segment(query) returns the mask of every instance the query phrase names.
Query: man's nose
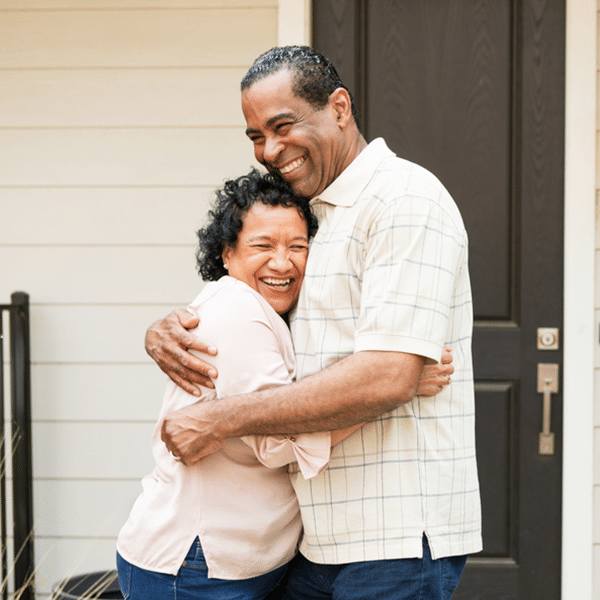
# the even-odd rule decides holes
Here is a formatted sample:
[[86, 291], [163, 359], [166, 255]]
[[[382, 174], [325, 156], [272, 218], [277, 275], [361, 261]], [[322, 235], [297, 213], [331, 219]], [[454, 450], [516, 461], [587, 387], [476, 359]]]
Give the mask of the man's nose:
[[264, 151], [264, 160], [269, 163], [274, 162], [277, 157], [281, 151], [283, 147], [283, 145], [279, 139], [273, 138], [267, 138], [265, 142]]

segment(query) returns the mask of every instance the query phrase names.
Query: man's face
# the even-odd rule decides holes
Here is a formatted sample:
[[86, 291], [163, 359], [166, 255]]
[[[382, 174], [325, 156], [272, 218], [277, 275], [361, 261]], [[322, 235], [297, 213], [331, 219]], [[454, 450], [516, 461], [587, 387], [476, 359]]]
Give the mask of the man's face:
[[242, 108], [247, 124], [246, 133], [254, 145], [254, 153], [257, 161], [286, 180], [297, 195], [311, 198], [316, 196], [338, 177], [345, 167], [343, 158], [344, 136], [339, 124], [335, 107], [331, 101], [321, 110], [316, 110], [305, 100], [292, 93], [292, 73], [288, 70], [282, 70], [258, 81], [242, 92]]

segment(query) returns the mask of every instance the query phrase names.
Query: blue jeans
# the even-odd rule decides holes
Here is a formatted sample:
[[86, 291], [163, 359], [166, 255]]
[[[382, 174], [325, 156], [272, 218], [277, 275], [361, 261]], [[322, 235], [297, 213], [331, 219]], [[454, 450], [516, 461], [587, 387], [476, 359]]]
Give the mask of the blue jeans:
[[208, 579], [207, 574], [208, 568], [205, 561], [199, 539], [197, 537], [176, 576], [142, 569], [129, 563], [117, 553], [117, 563], [119, 583], [123, 597], [128, 600], [262, 600], [275, 588], [286, 572], [288, 564], [266, 574], [249, 579], [237, 580]]
[[423, 535], [423, 558], [372, 561], [335, 565], [325, 565], [313, 563], [300, 555], [292, 561], [285, 589], [281, 599], [289, 600], [449, 600], [458, 584], [466, 562], [466, 556], [448, 557], [432, 561], [427, 539]]

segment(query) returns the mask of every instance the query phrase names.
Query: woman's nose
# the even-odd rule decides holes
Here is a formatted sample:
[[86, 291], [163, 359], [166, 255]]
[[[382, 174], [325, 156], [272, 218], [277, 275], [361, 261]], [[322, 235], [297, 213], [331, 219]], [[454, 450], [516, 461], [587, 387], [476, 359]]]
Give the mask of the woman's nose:
[[288, 270], [291, 263], [287, 252], [283, 251], [278, 251], [270, 258], [269, 265], [272, 269], [282, 271]]

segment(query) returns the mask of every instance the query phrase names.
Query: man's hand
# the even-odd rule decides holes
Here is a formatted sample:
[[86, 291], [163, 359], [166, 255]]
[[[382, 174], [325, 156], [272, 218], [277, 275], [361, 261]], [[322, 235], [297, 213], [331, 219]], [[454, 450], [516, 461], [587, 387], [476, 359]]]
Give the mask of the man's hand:
[[170, 413], [164, 417], [161, 430], [161, 438], [167, 448], [174, 456], [176, 460], [187, 466], [193, 465], [212, 454], [222, 446], [223, 440], [216, 437], [211, 426], [211, 420], [205, 414], [211, 403], [198, 403]]
[[147, 352], [174, 383], [189, 393], [197, 396], [201, 395], [198, 385], [215, 388], [210, 378], [217, 378], [217, 372], [214, 367], [190, 353], [188, 348], [214, 356], [218, 351], [212, 346], [203, 342], [187, 330], [198, 326], [199, 319], [188, 311], [184, 309], [177, 309], [150, 327], [146, 333], [145, 346]]
[[450, 376], [453, 374], [454, 370], [452, 363], [453, 359], [452, 354], [450, 349], [444, 348], [442, 355], [441, 362], [437, 364], [424, 366], [418, 386], [417, 395], [422, 396], [432, 396], [439, 393], [446, 386], [450, 384], [451, 380]]

